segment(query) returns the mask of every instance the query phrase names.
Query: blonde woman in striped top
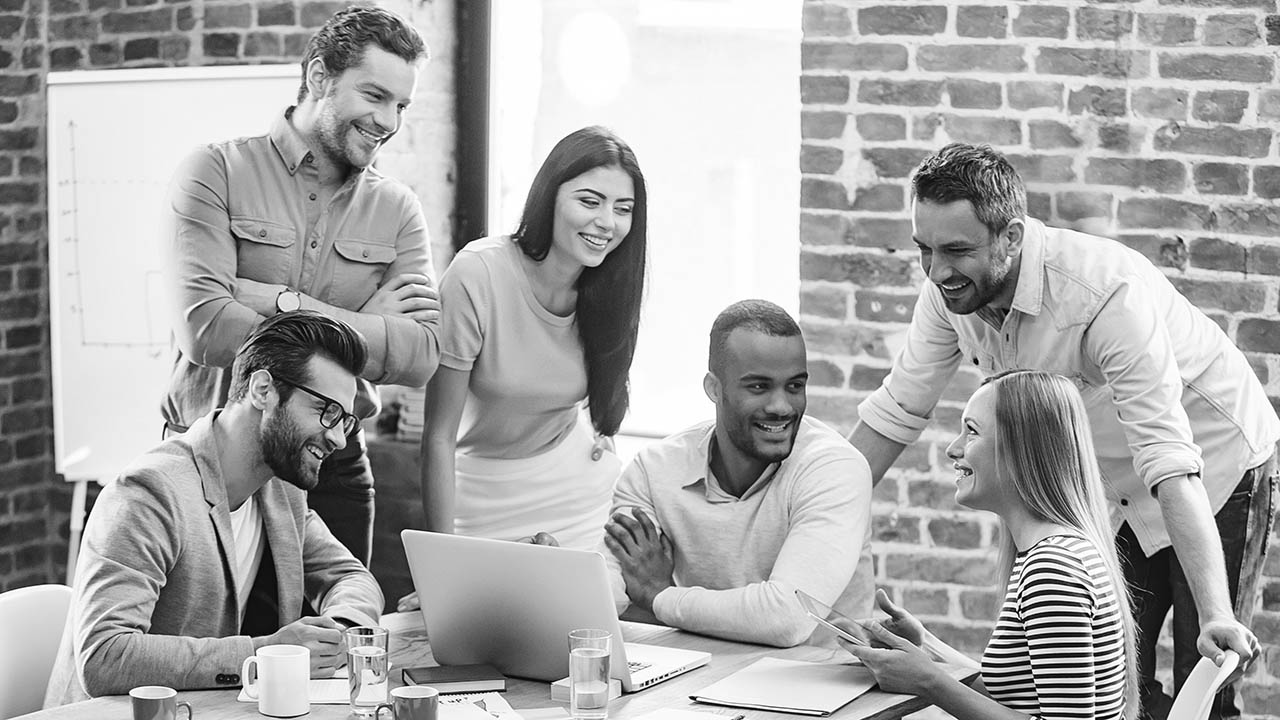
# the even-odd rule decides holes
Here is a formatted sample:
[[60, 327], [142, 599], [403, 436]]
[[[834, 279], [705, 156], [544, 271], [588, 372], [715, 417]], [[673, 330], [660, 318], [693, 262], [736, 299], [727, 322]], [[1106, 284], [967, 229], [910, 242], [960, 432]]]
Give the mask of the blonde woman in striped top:
[[1138, 715], [1134, 630], [1127, 594], [1113, 546], [1101, 482], [1083, 403], [1075, 386], [1062, 376], [1036, 371], [1013, 371], [989, 378], [971, 398], [965, 410], [961, 435], [946, 449], [956, 468], [957, 502], [996, 513], [1002, 519], [1001, 575], [1008, 580], [1005, 598], [982, 660], [980, 681], [971, 689], [939, 670], [919, 646], [937, 642], [915, 618], [878, 591], [877, 602], [890, 618], [864, 624], [877, 649], [845, 645], [873, 671], [882, 689], [920, 695], [960, 720], [1044, 719], [1130, 720]]

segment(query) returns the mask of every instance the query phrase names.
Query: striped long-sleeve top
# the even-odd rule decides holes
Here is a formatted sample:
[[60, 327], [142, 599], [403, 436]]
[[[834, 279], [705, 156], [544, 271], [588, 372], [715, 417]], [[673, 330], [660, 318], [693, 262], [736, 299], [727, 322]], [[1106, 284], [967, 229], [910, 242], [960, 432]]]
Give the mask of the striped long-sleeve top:
[[1046, 720], [1076, 718], [1092, 720], [1117, 720], [1123, 716], [1126, 663], [1120, 609], [1102, 557], [1090, 541], [1075, 535], [1056, 535], [1044, 539], [1017, 556], [996, 625], [982, 658], [981, 675], [989, 695], [1004, 706]]

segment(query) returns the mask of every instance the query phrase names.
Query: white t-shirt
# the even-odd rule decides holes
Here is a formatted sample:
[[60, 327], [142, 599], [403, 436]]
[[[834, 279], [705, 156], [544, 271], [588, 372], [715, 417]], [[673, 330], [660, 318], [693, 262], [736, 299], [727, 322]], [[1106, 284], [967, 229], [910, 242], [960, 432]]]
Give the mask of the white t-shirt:
[[256, 494], [249, 497], [240, 507], [230, 512], [234, 556], [238, 593], [238, 606], [240, 610], [240, 620], [243, 624], [245, 608], [263, 556], [263, 525]]

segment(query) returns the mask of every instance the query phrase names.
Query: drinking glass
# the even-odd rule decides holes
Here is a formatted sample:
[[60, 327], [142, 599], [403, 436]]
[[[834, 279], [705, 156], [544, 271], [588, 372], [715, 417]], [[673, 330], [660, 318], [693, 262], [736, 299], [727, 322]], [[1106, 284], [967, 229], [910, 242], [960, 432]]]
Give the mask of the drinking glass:
[[353, 714], [363, 717], [373, 716], [378, 705], [386, 702], [388, 689], [388, 632], [382, 627], [353, 627], [346, 630], [345, 637], [347, 643], [350, 708]]
[[576, 720], [604, 720], [607, 716], [607, 705], [609, 698], [610, 659], [611, 653], [611, 635], [608, 631], [597, 629], [580, 629], [569, 632], [568, 639], [570, 654], [569, 670], [570, 692], [570, 714]]

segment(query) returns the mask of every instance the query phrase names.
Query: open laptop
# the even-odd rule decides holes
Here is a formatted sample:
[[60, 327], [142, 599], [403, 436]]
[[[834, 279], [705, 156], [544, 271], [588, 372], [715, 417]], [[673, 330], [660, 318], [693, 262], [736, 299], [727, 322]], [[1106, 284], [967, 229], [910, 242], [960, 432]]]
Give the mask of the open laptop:
[[434, 658], [442, 665], [489, 663], [507, 675], [551, 682], [568, 676], [568, 632], [582, 627], [600, 628], [612, 632], [611, 676], [621, 681], [624, 693], [640, 690], [709, 662], [710, 654], [706, 652], [621, 642], [623, 637], [609, 585], [604, 557], [594, 552], [404, 529], [402, 537]]

